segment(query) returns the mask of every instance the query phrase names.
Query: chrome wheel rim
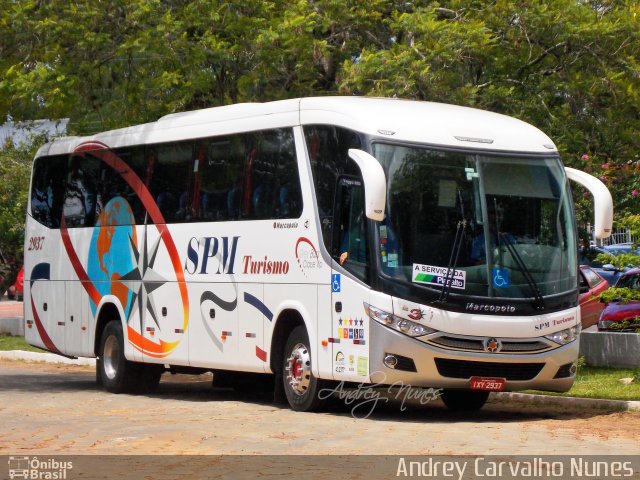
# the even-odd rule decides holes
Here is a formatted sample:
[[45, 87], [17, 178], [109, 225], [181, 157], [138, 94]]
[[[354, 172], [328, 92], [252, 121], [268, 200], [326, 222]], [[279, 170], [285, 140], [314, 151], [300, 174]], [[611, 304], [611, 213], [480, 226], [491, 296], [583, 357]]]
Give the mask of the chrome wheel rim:
[[105, 374], [112, 381], [116, 376], [119, 368], [120, 358], [120, 348], [118, 340], [114, 335], [110, 335], [105, 342], [102, 362]]
[[293, 392], [300, 396], [305, 394], [309, 386], [311, 378], [311, 362], [309, 350], [304, 344], [298, 343], [292, 350], [290, 355], [287, 360], [286, 373], [286, 379]]

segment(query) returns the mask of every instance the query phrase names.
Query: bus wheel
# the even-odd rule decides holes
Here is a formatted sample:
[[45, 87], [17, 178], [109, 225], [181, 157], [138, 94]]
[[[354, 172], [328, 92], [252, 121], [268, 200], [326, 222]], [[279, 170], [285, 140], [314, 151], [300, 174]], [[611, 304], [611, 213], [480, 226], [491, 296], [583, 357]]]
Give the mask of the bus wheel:
[[134, 363], [127, 360], [124, 355], [124, 342], [121, 322], [115, 320], [108, 323], [103, 332], [101, 339], [99, 355], [100, 360], [97, 364], [103, 385], [107, 391], [114, 393], [119, 393], [131, 391], [135, 388], [139, 377], [139, 366]]
[[321, 403], [318, 395], [321, 383], [318, 379], [314, 377], [311, 371], [311, 354], [307, 332], [304, 326], [298, 326], [292, 331], [287, 340], [284, 352], [283, 375], [283, 384], [287, 400], [293, 410], [300, 411], [311, 411], [319, 407]]
[[443, 402], [450, 410], [457, 411], [476, 411], [482, 408], [488, 399], [489, 393], [488, 391], [473, 390], [465, 390], [445, 389], [441, 396]]

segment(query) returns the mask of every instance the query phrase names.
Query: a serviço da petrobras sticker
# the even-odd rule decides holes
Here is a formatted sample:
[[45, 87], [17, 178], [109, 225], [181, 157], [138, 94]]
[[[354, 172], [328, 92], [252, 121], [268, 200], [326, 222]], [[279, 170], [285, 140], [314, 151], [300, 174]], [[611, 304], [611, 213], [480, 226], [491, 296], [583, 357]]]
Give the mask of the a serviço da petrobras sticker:
[[[412, 282], [440, 286], [445, 286], [445, 281], [447, 277], [448, 268], [442, 267], [418, 264], [413, 264]], [[449, 272], [449, 278], [451, 281], [451, 287], [458, 289], [465, 289], [466, 279], [466, 271], [462, 270], [455, 270], [453, 273]]]

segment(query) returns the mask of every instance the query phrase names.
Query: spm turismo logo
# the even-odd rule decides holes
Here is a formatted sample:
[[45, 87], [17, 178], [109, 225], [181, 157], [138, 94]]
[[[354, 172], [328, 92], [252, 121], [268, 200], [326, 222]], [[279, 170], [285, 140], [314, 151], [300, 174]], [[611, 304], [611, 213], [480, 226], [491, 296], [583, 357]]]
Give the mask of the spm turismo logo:
[[73, 466], [71, 461], [61, 461], [50, 458], [40, 459], [38, 457], [16, 456], [10, 456], [8, 462], [9, 477], [11, 480], [20, 478], [38, 480], [63, 480], [69, 478], [68, 474], [68, 470], [72, 470]]

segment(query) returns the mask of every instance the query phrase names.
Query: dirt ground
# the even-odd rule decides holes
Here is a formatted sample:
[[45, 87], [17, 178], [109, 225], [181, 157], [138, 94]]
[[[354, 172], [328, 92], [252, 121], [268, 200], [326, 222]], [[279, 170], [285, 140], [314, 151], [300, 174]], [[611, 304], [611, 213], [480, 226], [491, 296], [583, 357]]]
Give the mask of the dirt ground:
[[210, 376], [164, 375], [158, 391], [151, 395], [113, 395], [96, 387], [94, 370], [88, 367], [37, 364], [0, 360], [0, 455], [67, 454], [311, 454], [352, 455], [356, 454], [413, 455], [454, 454], [458, 455], [639, 454], [640, 412], [615, 413], [599, 410], [579, 411], [518, 403], [492, 402], [479, 412], [471, 414], [455, 414], [447, 411], [438, 400], [425, 405], [402, 405], [402, 401], [377, 402], [368, 418], [362, 418], [372, 405], [364, 405], [352, 415], [352, 406], [335, 400], [321, 413], [295, 413], [283, 405], [271, 403], [266, 395], [243, 395], [229, 389], [212, 389]]

